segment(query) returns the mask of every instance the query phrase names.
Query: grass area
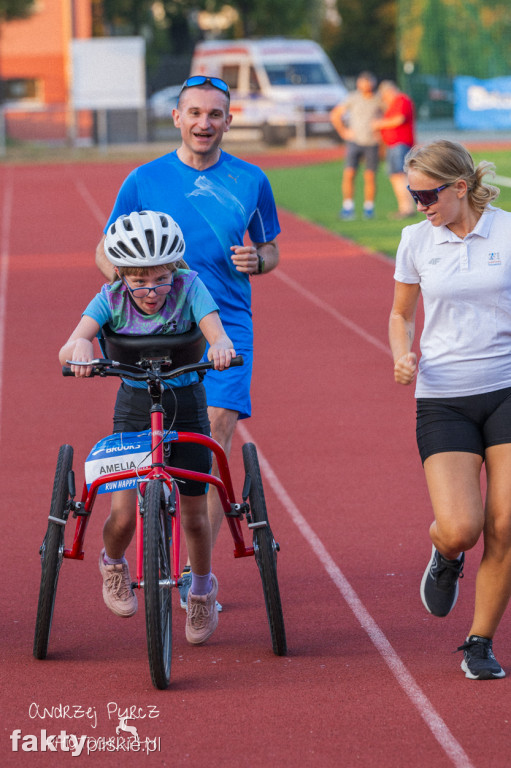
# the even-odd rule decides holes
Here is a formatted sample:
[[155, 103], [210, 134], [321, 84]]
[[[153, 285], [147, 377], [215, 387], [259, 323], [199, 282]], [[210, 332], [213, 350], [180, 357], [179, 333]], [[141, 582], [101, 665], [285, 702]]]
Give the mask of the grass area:
[[[278, 205], [304, 218], [352, 240], [372, 250], [395, 256], [404, 223], [389, 218], [396, 209], [395, 198], [387, 176], [384, 164], [381, 164], [378, 174], [378, 187], [375, 219], [368, 221], [362, 218], [363, 193], [362, 174], [357, 174], [356, 203], [358, 215], [354, 221], [341, 221], [338, 216], [341, 201], [340, 188], [342, 164], [338, 162], [330, 162], [292, 168], [267, 170]], [[511, 153], [508, 149], [472, 153], [476, 162], [484, 159], [495, 163], [498, 175], [511, 178]], [[511, 187], [501, 187], [501, 194], [496, 204], [507, 210], [511, 210]], [[422, 215], [418, 214], [416, 219], [410, 219], [405, 223], [412, 223], [422, 220]]]

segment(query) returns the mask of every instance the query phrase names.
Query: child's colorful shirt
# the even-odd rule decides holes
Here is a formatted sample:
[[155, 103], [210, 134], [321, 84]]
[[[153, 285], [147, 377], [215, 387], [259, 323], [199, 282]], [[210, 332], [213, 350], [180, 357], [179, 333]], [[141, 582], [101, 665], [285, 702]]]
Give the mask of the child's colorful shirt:
[[[172, 287], [161, 309], [153, 315], [147, 315], [140, 311], [133, 301], [125, 284], [119, 281], [111, 285], [103, 285], [101, 290], [88, 305], [83, 314], [95, 320], [102, 327], [107, 323], [114, 332], [121, 334], [146, 335], [167, 334], [171, 335], [185, 333], [194, 324], [198, 325], [205, 316], [219, 309], [195, 271], [177, 270], [173, 275]], [[171, 381], [172, 386], [186, 386], [199, 380], [197, 373], [184, 375]], [[131, 386], [145, 388], [145, 382], [135, 382], [130, 380], [126, 382]]]

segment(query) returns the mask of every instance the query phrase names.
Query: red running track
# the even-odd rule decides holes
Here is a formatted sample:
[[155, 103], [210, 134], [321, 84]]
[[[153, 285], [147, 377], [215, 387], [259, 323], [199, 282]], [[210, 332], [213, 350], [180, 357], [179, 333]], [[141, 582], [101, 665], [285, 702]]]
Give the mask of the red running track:
[[[277, 272], [253, 281], [257, 352], [253, 385], [254, 417], [241, 425], [232, 451], [235, 488], [242, 490], [241, 444], [251, 438], [259, 447], [272, 526], [280, 542], [279, 574], [290, 654], [278, 659], [271, 651], [259, 577], [253, 560], [235, 561], [226, 529], [214, 552], [224, 609], [217, 632], [204, 647], [189, 647], [184, 638], [184, 614], [175, 602], [173, 678], [169, 691], [154, 691], [148, 674], [143, 609], [129, 622], [114, 617], [103, 604], [97, 562], [106, 503], [97, 506], [87, 534], [85, 561], [64, 563], [60, 579], [48, 660], [36, 662], [31, 654], [40, 570], [37, 552], [44, 533], [58, 445], [73, 443], [78, 481], [81, 485], [81, 462], [94, 442], [109, 431], [115, 383], [107, 380], [77, 381], [61, 378], [56, 353], [101, 281], [92, 261], [94, 248], [127, 165], [11, 166], [0, 170], [1, 256], [0, 280], [3, 533], [1, 766], [46, 766], [54, 756], [52, 751], [13, 751], [11, 736], [18, 728], [26, 748], [34, 746], [28, 737], [66, 733], [87, 737], [90, 749], [114, 735], [121, 711], [131, 709], [140, 739], [157, 739], [153, 754], [92, 751], [83, 763], [88, 766], [191, 766], [201, 768], [278, 766], [392, 768], [507, 768], [509, 762], [510, 681], [468, 682], [459, 670], [460, 656], [453, 653], [470, 625], [477, 554], [470, 555], [454, 614], [440, 621], [424, 611], [417, 591], [430, 548], [427, 535], [431, 514], [414, 441], [413, 390], [395, 387], [385, 333], [393, 288], [391, 261], [282, 212], [281, 264]], [[495, 643], [498, 659], [511, 672], [510, 620], [506, 615]], [[59, 751], [57, 765], [73, 764], [72, 753]], [[60, 720], [58, 706], [81, 707]]]

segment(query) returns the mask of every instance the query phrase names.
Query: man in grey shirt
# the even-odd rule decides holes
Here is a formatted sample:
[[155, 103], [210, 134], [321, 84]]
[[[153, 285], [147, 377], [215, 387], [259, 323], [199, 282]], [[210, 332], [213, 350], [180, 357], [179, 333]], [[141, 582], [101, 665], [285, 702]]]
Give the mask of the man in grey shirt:
[[343, 202], [340, 216], [344, 219], [353, 219], [355, 215], [354, 192], [356, 173], [361, 161], [364, 160], [364, 203], [363, 210], [365, 218], [372, 218], [374, 214], [374, 203], [376, 191], [376, 175], [379, 159], [379, 134], [372, 127], [374, 121], [382, 116], [382, 103], [376, 92], [376, 78], [371, 72], [361, 72], [357, 79], [355, 91], [350, 94], [345, 101], [334, 107], [330, 114], [331, 122], [340, 136], [346, 143], [346, 153], [342, 181], [342, 192]]

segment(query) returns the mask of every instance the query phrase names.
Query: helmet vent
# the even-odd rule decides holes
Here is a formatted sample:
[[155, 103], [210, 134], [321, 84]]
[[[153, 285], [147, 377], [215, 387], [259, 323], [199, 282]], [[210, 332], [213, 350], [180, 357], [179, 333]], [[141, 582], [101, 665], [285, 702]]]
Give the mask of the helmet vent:
[[134, 249], [136, 249], [141, 256], [144, 257], [146, 256], [145, 252], [140, 242], [137, 238], [132, 238], [132, 242]]
[[121, 249], [122, 253], [129, 257], [129, 256], [133, 255], [131, 251], [125, 244], [121, 242], [117, 242], [116, 246], [120, 251]]
[[151, 254], [155, 253], [155, 243], [154, 232], [151, 230], [145, 230], [145, 233], [149, 249], [149, 251]]

